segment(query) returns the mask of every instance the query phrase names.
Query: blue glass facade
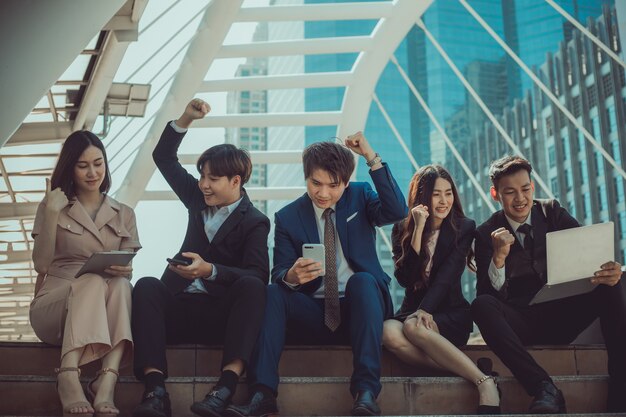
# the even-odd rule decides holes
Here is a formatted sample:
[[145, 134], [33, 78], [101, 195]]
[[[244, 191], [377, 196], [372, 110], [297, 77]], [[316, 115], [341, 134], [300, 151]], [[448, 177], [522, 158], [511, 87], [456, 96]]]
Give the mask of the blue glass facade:
[[[410, 103], [412, 95], [394, 65], [389, 64], [385, 69], [377, 84], [376, 93], [396, 127], [409, 147], [413, 146], [411, 107], [406, 103]], [[402, 189], [406, 190], [414, 171], [408, 159], [376, 105], [372, 103], [364, 132], [374, 149], [378, 151], [389, 164]], [[363, 36], [370, 35], [377, 22], [368, 20], [305, 22], [304, 33], [306, 39], [336, 36]], [[340, 110], [344, 94], [346, 88], [321, 88], [305, 90], [305, 111], [325, 111]], [[349, 71], [355, 63], [358, 54], [335, 54], [333, 55], [309, 55], [305, 57], [305, 72]], [[305, 145], [318, 141], [330, 139], [336, 135], [336, 126], [314, 126], [305, 128]], [[396, 50], [396, 56], [404, 69], [408, 67], [408, 41], [415, 33], [414, 29]], [[359, 161], [356, 180], [369, 181], [368, 170], [363, 161]], [[305, 4], [353, 2], [353, 0], [332, 1], [328, 0], [306, 0]], [[420, 159], [424, 161], [429, 159], [427, 145], [420, 148]]]

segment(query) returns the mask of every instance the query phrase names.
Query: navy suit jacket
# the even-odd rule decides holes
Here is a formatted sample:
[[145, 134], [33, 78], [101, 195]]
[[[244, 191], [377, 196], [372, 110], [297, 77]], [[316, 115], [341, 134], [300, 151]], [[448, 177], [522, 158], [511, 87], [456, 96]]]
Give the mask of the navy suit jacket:
[[[351, 269], [355, 272], [367, 272], [374, 276], [385, 299], [385, 314], [388, 318], [394, 313], [388, 289], [390, 278], [383, 270], [378, 259], [376, 249], [376, 233], [375, 226], [381, 226], [399, 221], [407, 215], [408, 210], [404, 197], [386, 164], [383, 167], [370, 173], [378, 195], [367, 182], [350, 182], [336, 206], [336, 228], [344, 255]], [[272, 271], [272, 281], [284, 285], [283, 278], [298, 258], [302, 256], [302, 245], [306, 243], [320, 243], [313, 204], [308, 195], [304, 195], [278, 211], [275, 216], [275, 232], [274, 265]], [[319, 288], [322, 282], [322, 276], [308, 283], [300, 286], [297, 290], [311, 294]]]

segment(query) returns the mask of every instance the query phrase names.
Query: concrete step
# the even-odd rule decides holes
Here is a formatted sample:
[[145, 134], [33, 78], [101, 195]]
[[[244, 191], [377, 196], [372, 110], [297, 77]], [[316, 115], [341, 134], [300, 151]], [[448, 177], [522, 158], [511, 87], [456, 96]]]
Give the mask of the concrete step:
[[[573, 414], [571, 413], [566, 415], [569, 417], [587, 417], [591, 416], [596, 417], [626, 417], [626, 413], [595, 413], [589, 414], [587, 413], [583, 414], [577, 413]], [[563, 417], [563, 414], [501, 414], [500, 417]], [[478, 417], [478, 414], [447, 414], [446, 417]], [[441, 417], [441, 414], [423, 414], [419, 417]], [[0, 415], [0, 417], [41, 417], [39, 416], [6, 416]], [[281, 414], [280, 417], [291, 417], [284, 414]], [[387, 417], [400, 417], [398, 416], [384, 416]], [[349, 417], [347, 416], [335, 416], [338, 417]]]
[[[465, 415], [475, 413], [477, 401], [477, 391], [473, 385], [459, 377], [386, 377], [382, 379], [383, 387], [378, 400], [384, 415]], [[349, 378], [345, 377], [282, 377], [278, 398], [281, 415], [312, 416], [349, 415], [352, 400], [349, 394]], [[8, 375], [0, 377], [0, 415], [29, 416], [59, 415], [60, 405], [55, 390], [55, 379], [51, 376]], [[581, 376], [554, 376], [555, 383], [563, 390], [569, 412], [589, 415], [605, 411], [608, 376], [585, 375]], [[193, 416], [188, 408], [194, 400], [202, 399], [215, 382], [217, 378], [203, 377], [173, 377], [168, 380], [168, 390], [172, 398], [173, 414], [178, 417]], [[531, 399], [512, 377], [502, 377], [499, 383], [503, 392], [502, 407], [505, 413], [526, 413]], [[122, 376], [117, 386], [116, 401], [122, 412], [121, 416], [127, 416], [140, 399], [143, 387], [132, 378]], [[234, 401], [240, 403], [246, 400], [246, 385], [241, 383]]]
[[[279, 371], [281, 376], [292, 377], [348, 377], [352, 371], [352, 354], [350, 348], [345, 346], [288, 346], [283, 353]], [[530, 353], [550, 375], [607, 375], [606, 354], [605, 346], [571, 345], [569, 346], [535, 346], [529, 348]], [[0, 342], [0, 375], [51, 375], [54, 368], [59, 366], [60, 348], [47, 345], [42, 343]], [[167, 352], [170, 375], [177, 377], [206, 376], [217, 376], [221, 360], [221, 346], [190, 345], [170, 346]], [[382, 375], [388, 377], [421, 376], [434, 376], [451, 375], [445, 371], [421, 368], [408, 365], [402, 362], [389, 352], [383, 351]], [[485, 345], [469, 345], [462, 350], [474, 361], [481, 357], [493, 358], [494, 370], [505, 376], [510, 376], [510, 372]], [[98, 368], [98, 363], [93, 363], [83, 368], [83, 375], [88, 376], [93, 375]], [[131, 375], [131, 369], [123, 369], [122, 375]]]

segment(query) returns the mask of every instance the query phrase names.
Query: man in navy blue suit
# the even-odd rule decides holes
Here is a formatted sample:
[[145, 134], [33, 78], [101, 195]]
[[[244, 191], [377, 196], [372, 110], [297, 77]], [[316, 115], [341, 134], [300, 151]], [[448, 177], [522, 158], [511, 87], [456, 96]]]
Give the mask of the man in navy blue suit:
[[[248, 369], [248, 379], [250, 386], [250, 402], [243, 406], [230, 406], [225, 413], [231, 416], [262, 416], [277, 413], [278, 364], [285, 342], [305, 344], [350, 344], [353, 352], [353, 372], [349, 391], [355, 399], [352, 415], [380, 415], [380, 410], [375, 400], [381, 390], [380, 377], [381, 344], [383, 321], [393, 313], [388, 287], [390, 279], [383, 270], [377, 258], [375, 243], [376, 231], [374, 227], [396, 222], [408, 215], [405, 199], [388, 167], [374, 151], [362, 133], [358, 132], [345, 141], [346, 146], [329, 142], [314, 143], [303, 151], [303, 162], [307, 193], [276, 213], [274, 260], [272, 275], [273, 284], [268, 287], [267, 304], [263, 327]], [[356, 164], [351, 150], [365, 158], [376, 192], [365, 182], [349, 182]], [[325, 273], [322, 277], [322, 263], [302, 257], [302, 244], [321, 243], [325, 244]]]

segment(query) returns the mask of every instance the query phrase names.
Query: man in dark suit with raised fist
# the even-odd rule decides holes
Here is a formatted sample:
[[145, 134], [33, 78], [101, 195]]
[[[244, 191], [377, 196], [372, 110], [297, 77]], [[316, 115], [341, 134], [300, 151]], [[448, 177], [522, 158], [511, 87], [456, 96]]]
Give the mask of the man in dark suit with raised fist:
[[600, 265], [591, 282], [599, 284], [592, 292], [529, 306], [530, 301], [546, 282], [546, 233], [580, 226], [578, 222], [555, 200], [534, 200], [534, 185], [530, 176], [532, 168], [528, 160], [515, 156], [507, 156], [492, 163], [490, 170], [492, 198], [502, 204], [502, 208], [476, 229], [475, 252], [477, 267], [477, 297], [471, 305], [472, 316], [488, 345], [511, 371], [528, 393], [534, 397], [529, 410], [532, 414], [566, 413], [565, 399], [545, 370], [541, 368], [523, 346], [535, 344], [569, 344], [596, 319], [600, 318], [602, 330], [608, 352], [610, 381], [608, 407], [609, 411], [626, 411], [626, 311], [621, 281], [621, 265], [615, 261]]
[[188, 261], [188, 265], [170, 264], [160, 279], [148, 276], [139, 280], [133, 292], [132, 326], [135, 345], [134, 369], [136, 377], [146, 385], [141, 403], [133, 411], [133, 417], [171, 417], [171, 406], [164, 382], [167, 377], [166, 344], [195, 343], [224, 345], [220, 379], [204, 399], [193, 404], [190, 410], [201, 416], [220, 416], [234, 394], [238, 381], [248, 362], [262, 323], [269, 270], [267, 239], [270, 227], [269, 219], [253, 206], [243, 187], [251, 175], [252, 164], [247, 152], [229, 144], [216, 145], [208, 149], [199, 157], [196, 166], [200, 176], [199, 180], [187, 172], [177, 159], [177, 151], [192, 121], [204, 117], [210, 110], [208, 103], [195, 98], [187, 106], [180, 118], [167, 124], [153, 153], [153, 157], [158, 169], [188, 211], [188, 223], [185, 238], [175, 260]]

